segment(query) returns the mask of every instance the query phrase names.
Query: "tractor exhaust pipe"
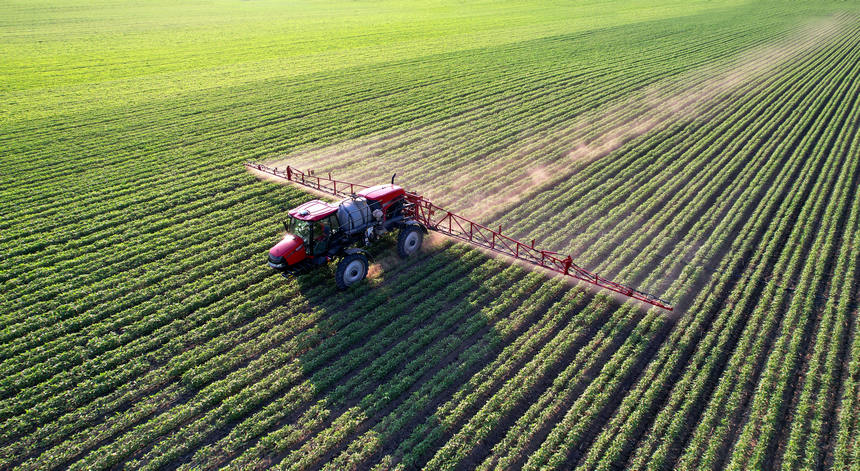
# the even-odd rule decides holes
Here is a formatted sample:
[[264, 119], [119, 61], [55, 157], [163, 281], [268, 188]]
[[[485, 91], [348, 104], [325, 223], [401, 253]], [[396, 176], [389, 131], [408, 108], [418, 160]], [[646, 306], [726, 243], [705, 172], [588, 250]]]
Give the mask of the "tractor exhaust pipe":
[[396, 176], [396, 172], [391, 178], [391, 185], [394, 185], [394, 180]]

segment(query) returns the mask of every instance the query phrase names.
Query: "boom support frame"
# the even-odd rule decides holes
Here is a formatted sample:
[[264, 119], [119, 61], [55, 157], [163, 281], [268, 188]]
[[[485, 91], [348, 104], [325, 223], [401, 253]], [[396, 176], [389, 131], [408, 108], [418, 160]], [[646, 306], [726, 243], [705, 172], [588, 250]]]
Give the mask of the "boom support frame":
[[[437, 206], [417, 193], [406, 191], [407, 207], [405, 212], [428, 229], [491, 251], [509, 256], [566, 276], [609, 290], [668, 311], [673, 311], [673, 307], [667, 302], [655, 296], [604, 278], [573, 263], [571, 256], [536, 248], [534, 240], [527, 244], [503, 234], [501, 226], [495, 230]], [[330, 174], [326, 176], [317, 176], [311, 171], [302, 172], [290, 166], [283, 170], [256, 163], [245, 163], [245, 167], [264, 173], [319, 191], [339, 197], [347, 197], [368, 186], [333, 179]]]

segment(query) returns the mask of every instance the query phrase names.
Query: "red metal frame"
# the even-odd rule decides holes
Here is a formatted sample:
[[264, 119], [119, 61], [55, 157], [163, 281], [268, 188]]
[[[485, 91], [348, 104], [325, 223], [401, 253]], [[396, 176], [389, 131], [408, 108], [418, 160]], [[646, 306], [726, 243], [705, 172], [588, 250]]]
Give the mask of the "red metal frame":
[[[541, 267], [600, 287], [672, 312], [674, 308], [667, 302], [655, 296], [634, 289], [604, 278], [573, 263], [571, 256], [535, 248], [535, 241], [526, 244], [502, 234], [502, 228], [495, 230], [448, 211], [435, 205], [418, 194], [406, 191], [406, 198], [410, 204], [408, 210], [413, 218], [429, 229], [492, 251], [534, 264]], [[326, 177], [318, 177], [310, 171], [302, 172], [288, 166], [285, 171], [255, 163], [245, 163], [246, 167], [281, 178], [320, 191], [341, 197], [347, 197], [366, 186], [332, 179], [330, 174]]]
[[312, 171], [302, 172], [289, 166], [284, 171], [277, 168], [255, 163], [244, 163], [245, 167], [278, 177], [283, 178], [295, 183], [320, 191], [340, 197], [348, 197], [363, 189], [369, 188], [369, 186], [351, 183], [332, 179], [330, 174], [326, 177], [319, 177], [314, 175]]

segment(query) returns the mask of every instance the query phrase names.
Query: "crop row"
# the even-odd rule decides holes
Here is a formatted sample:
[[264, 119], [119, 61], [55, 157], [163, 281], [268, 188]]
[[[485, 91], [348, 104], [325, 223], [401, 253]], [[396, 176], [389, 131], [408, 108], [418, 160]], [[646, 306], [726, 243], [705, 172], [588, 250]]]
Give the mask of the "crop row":
[[[664, 365], [661, 370], [661, 363], [656, 363], [654, 370], [655, 372], [648, 375], [649, 378], [653, 374], [657, 374], [655, 373], [661, 371], [663, 372], [662, 376], [666, 378], [670, 378], [673, 371], [677, 371], [672, 368], [666, 368]], [[742, 239], [747, 246], [750, 246], [750, 240], [745, 238], [739, 238], [735, 243], [736, 247], [731, 252], [740, 255], [746, 253], [746, 251], [741, 249], [743, 248], [737, 245]], [[690, 337], [690, 332], [685, 328], [683, 329], [679, 329], [675, 332], [680, 333], [682, 332], [686, 334], [687, 340], [684, 342], [688, 342], [696, 337]], [[648, 387], [649, 393], [656, 394], [655, 388], [652, 388], [653, 384], [652, 384], [650, 379], [650, 381], [646, 383], [642, 383], [643, 385]], [[621, 446], [623, 442], [616, 441], [617, 445], [615, 445], [616, 452], [621, 451], [623, 447]], [[679, 357], [677, 352], [672, 352], [672, 356], [678, 358], [683, 358], [683, 356]], [[632, 394], [631, 395], [630, 401], [635, 401], [636, 394]], [[742, 213], [739, 212], [733, 219], [737, 220], [739, 216], [742, 217]], [[714, 298], [708, 301], [711, 303], [718, 302]], [[724, 282], [728, 281], [730, 277], [724, 277], [723, 283]], [[709, 299], [705, 296], [701, 296], [700, 300]], [[753, 239], [751, 246], [755, 246], [755, 239]], [[632, 427], [632, 430], [636, 430], [638, 427]], [[745, 207], [742, 203], [739, 207]], [[706, 295], [709, 296], [713, 296], [712, 292], [711, 294]], [[742, 259], [742, 257], [735, 257], [739, 259]], [[605, 438], [610, 438], [607, 434]], [[723, 269], [722, 272], [725, 272], [725, 269]], [[634, 403], [632, 402], [629, 404], [631, 405]], [[642, 412], [640, 410], [637, 414]], [[676, 340], [671, 341], [674, 343]], [[699, 304], [698, 300], [696, 304]], [[773, 194], [778, 194], [777, 192]], [[728, 272], [731, 273], [731, 270]], [[707, 318], [703, 318], [703, 320]], [[642, 393], [637, 393], [638, 394]]]
[[[153, 101], [107, 116], [102, 108], [69, 120], [12, 123], [20, 139], [0, 139], [13, 153], [3, 169], [21, 174], [13, 190], [0, 190], [3, 207], [0, 315], [0, 467], [29, 469], [277, 467], [282, 468], [630, 468], [803, 466], [846, 465], [856, 458], [857, 406], [856, 270], [858, 237], [857, 28], [848, 16], [824, 22], [813, 37], [798, 37], [784, 27], [798, 14], [783, 6], [769, 16], [710, 20], [714, 29], [696, 34], [703, 18], [678, 20], [678, 29], [611, 29], [264, 83], [178, 96], [172, 106]], [[247, 158], [275, 159], [289, 149], [295, 161], [376, 179], [395, 166], [405, 183], [508, 227], [505, 232], [574, 253], [585, 266], [674, 301], [679, 318], [625, 304], [451, 243], [429, 245], [413, 260], [393, 262], [393, 238], [370, 250], [383, 268], [352, 291], [334, 291], [330, 266], [287, 282], [262, 264], [275, 233], [273, 214], [308, 197], [299, 191], [258, 183], [235, 164]], [[610, 38], [618, 60], [580, 60], [605, 53]], [[57, 149], [74, 144], [77, 158], [56, 159]], [[729, 67], [748, 71], [739, 80]]]
[[[671, 223], [670, 225], [666, 228], [666, 232], [672, 233], [673, 229], [674, 229]], [[516, 439], [516, 435], [514, 434], [507, 435], [513, 439]], [[682, 243], [678, 244], [678, 246], [682, 246], [686, 245], [682, 242]], [[525, 428], [529, 428], [529, 426], [524, 425]], [[659, 242], [655, 240], [654, 243], [656, 244]], [[726, 201], [730, 201], [732, 200], [728, 200]]]
[[[220, 320], [218, 311], [206, 314], [215, 316], [201, 324], [194, 333], [186, 334], [179, 338], [197, 346], [190, 350], [181, 344], [171, 348], [162, 348], [151, 354], [168, 360], [160, 364], [153, 365], [147, 373], [148, 381], [139, 381], [146, 392], [155, 379], [170, 381], [182, 377], [183, 383], [193, 391], [230, 372], [242, 358], [253, 358], [275, 346], [297, 353], [306, 349], [327, 335], [326, 310], [316, 310], [314, 316], [299, 307], [307, 302], [297, 298], [298, 305], [279, 308], [239, 329], [232, 327], [234, 334], [228, 337], [223, 334], [225, 329], [230, 329], [230, 323], [243, 320], [232, 315], [230, 305], [223, 306]], [[272, 289], [278, 285], [276, 277], [274, 283], [268, 283], [256, 290], [248, 292], [245, 304], [249, 316], [257, 316], [257, 307], [264, 310], [268, 306], [274, 306], [292, 294]], [[364, 310], [357, 310], [355, 314], [338, 319], [330, 328], [337, 329], [360, 318]], [[121, 420], [113, 423], [109, 433], [116, 433], [118, 425], [122, 431], [128, 424]], [[274, 337], [270, 342], [255, 341], [261, 334], [267, 332]], [[311, 300], [321, 298], [326, 289], [319, 288], [316, 295], [308, 293]], [[333, 307], [343, 303], [344, 299], [341, 297], [329, 300]], [[68, 443], [57, 448], [67, 454], [70, 448]], [[416, 280], [425, 275], [418, 271], [409, 279]], [[85, 434], [77, 438], [91, 443], [90, 438]], [[183, 354], [177, 357], [175, 347], [179, 347]], [[273, 296], [269, 302], [260, 295]], [[326, 276], [321, 274], [315, 277], [319, 281]], [[294, 320], [285, 323], [285, 315]], [[259, 375], [267, 370], [263, 369], [254, 373]], [[316, 322], [321, 324], [308, 330]], [[164, 335], [176, 336], [168, 331]], [[237, 339], [245, 339], [237, 345]], [[244, 350], [244, 355], [236, 355]], [[130, 393], [137, 394], [133, 388]], [[285, 340], [289, 342], [278, 345]]]

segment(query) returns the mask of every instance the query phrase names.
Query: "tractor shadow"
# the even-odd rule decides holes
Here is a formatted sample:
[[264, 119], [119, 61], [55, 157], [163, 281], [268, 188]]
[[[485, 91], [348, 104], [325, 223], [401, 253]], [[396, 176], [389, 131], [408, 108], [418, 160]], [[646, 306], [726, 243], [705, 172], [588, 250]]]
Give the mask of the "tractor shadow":
[[[471, 445], [460, 467], [478, 465], [533, 403], [552, 387], [555, 379], [597, 335], [620, 305], [611, 301], [602, 304], [606, 309], [583, 318], [579, 313], [595, 297], [546, 274], [536, 273], [457, 243], [433, 241], [408, 260], [397, 258], [393, 238], [372, 247], [371, 274], [357, 286], [341, 292], [333, 282], [333, 264], [297, 278], [295, 283], [309, 310], [321, 316], [312, 328], [299, 334], [308, 346], [295, 364], [306, 381], [280, 391], [259, 404], [258, 411], [287, 396], [296, 396], [274, 425], [246, 443], [243, 449], [262, 449], [257, 464], [295, 463], [305, 468], [318, 468], [333, 462], [337, 468], [369, 468], [380, 462], [402, 464], [409, 468], [421, 467], [477, 414], [482, 414], [492, 396], [509, 393], [508, 381], [519, 373], [529, 375], [528, 387], [514, 387], [515, 398], [506, 404], [503, 415], [482, 439]], [[575, 341], [567, 345], [557, 361], [532, 373], [521, 373], [540, 352], [551, 351], [570, 323], [582, 323]], [[630, 327], [603, 355], [593, 358], [571, 401], [583, 392], [638, 322], [630, 318]], [[552, 425], [561, 420], [570, 404], [566, 404], [538, 431], [546, 437]], [[286, 439], [262, 443], [260, 438], [272, 432]], [[302, 384], [311, 386], [310, 392], [298, 394]]]

